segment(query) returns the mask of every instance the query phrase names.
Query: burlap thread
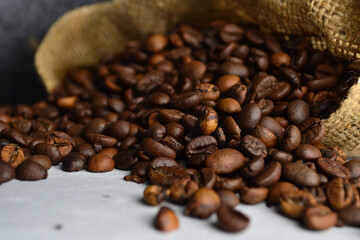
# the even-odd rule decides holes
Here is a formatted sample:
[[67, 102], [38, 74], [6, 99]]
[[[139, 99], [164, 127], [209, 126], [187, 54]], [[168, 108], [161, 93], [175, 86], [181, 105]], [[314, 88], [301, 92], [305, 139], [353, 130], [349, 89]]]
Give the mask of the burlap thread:
[[[221, 19], [233, 22], [245, 22], [257, 24], [263, 29], [288, 34], [294, 34], [308, 36], [315, 48], [323, 49], [327, 48], [337, 56], [352, 61], [360, 60], [360, 1], [354, 0], [115, 0], [111, 2], [99, 3], [81, 7], [69, 12], [59, 19], [50, 29], [41, 44], [35, 56], [35, 65], [48, 91], [52, 90], [62, 82], [68, 69], [80, 66], [88, 66], [96, 64], [103, 54], [119, 51], [127, 40], [143, 40], [151, 33], [159, 32], [163, 33], [172, 28], [179, 22], [193, 22], [204, 24], [216, 19]], [[324, 139], [325, 144], [340, 147], [350, 156], [360, 156], [360, 85], [358, 84], [350, 89], [348, 97], [344, 100], [339, 109], [326, 120], [326, 124], [328, 132]]]

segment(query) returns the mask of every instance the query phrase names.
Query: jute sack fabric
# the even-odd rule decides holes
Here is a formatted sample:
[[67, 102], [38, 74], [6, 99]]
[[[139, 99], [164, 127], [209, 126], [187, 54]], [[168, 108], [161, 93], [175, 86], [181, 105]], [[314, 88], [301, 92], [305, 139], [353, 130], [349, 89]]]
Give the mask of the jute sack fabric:
[[[328, 48], [334, 55], [356, 63], [360, 56], [360, 1], [356, 0], [116, 0], [109, 2], [100, 3], [81, 7], [67, 13], [56, 22], [50, 29], [39, 47], [35, 57], [36, 68], [48, 91], [52, 91], [64, 78], [67, 70], [80, 66], [88, 66], [96, 64], [103, 54], [120, 51], [127, 40], [144, 40], [150, 33], [162, 33], [174, 27], [176, 23], [183, 22], [205, 24], [216, 19], [221, 19], [233, 22], [245, 22], [257, 24], [265, 31], [274, 31], [286, 34], [295, 34], [309, 37], [314, 47], [320, 49]], [[351, 87], [347, 97], [342, 103], [340, 108], [326, 120], [327, 133], [323, 141], [326, 145], [341, 147], [350, 156], [360, 156], [360, 84]]]

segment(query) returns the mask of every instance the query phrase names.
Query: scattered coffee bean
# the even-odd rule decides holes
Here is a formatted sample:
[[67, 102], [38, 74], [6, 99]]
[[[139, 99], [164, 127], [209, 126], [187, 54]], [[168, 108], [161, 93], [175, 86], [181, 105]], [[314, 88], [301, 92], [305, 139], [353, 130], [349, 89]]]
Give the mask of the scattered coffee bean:
[[244, 230], [248, 225], [250, 221], [248, 217], [239, 211], [236, 210], [228, 207], [229, 206], [221, 206], [217, 212], [217, 215], [219, 223], [219, 227], [225, 231], [232, 232], [238, 232]]
[[32, 161], [27, 160], [20, 164], [16, 169], [16, 178], [20, 180], [31, 181], [39, 180], [42, 179], [46, 179], [48, 175], [47, 170], [41, 165], [38, 162]]
[[201, 188], [195, 192], [190, 198], [188, 202], [186, 207], [185, 214], [188, 215], [199, 218], [204, 219], [210, 217], [210, 215], [216, 211], [220, 206], [220, 199], [217, 193], [211, 189], [207, 188]]
[[160, 204], [165, 201], [168, 197], [170, 193], [170, 191], [169, 189], [165, 189], [159, 186], [155, 185], [149, 185], [144, 191], [144, 202], [150, 205], [155, 206]]
[[180, 226], [179, 225], [178, 219], [174, 211], [167, 207], [161, 207], [155, 219], [155, 226], [158, 230], [166, 232], [175, 230], [176, 229]]

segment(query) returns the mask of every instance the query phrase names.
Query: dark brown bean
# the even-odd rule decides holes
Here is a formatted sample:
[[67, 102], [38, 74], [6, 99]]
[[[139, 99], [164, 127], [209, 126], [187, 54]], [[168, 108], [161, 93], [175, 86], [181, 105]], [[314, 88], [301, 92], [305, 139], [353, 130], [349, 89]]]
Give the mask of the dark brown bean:
[[299, 124], [309, 118], [310, 114], [310, 112], [309, 105], [304, 101], [300, 99], [296, 99], [296, 100], [291, 101], [287, 107], [286, 113], [289, 120], [289, 121], [295, 125]]
[[356, 206], [349, 206], [338, 211], [337, 213], [340, 220], [344, 223], [348, 225], [356, 226], [359, 227], [360, 225], [360, 207]]
[[322, 157], [322, 155], [319, 149], [316, 147], [312, 145], [306, 144], [300, 144], [297, 149], [296, 148], [295, 154], [298, 159], [302, 159], [306, 161], [313, 161], [317, 159]]
[[241, 140], [241, 148], [244, 153], [245, 154], [250, 157], [254, 157], [258, 156], [262, 157], [266, 157], [268, 152], [267, 153], [267, 149], [264, 143], [259, 139], [250, 135], [245, 135]]
[[318, 143], [322, 139], [325, 134], [325, 125], [320, 119], [314, 118], [309, 118], [299, 124], [298, 127], [301, 133], [301, 143], [310, 144], [314, 144]]
[[143, 198], [144, 202], [150, 205], [155, 206], [159, 205], [167, 199], [170, 193], [170, 189], [166, 189], [156, 185], [148, 185], [144, 191]]
[[1, 160], [0, 161], [0, 184], [11, 180], [15, 177], [15, 169], [8, 163]]
[[170, 159], [175, 159], [176, 157], [176, 151], [150, 138], [145, 138], [142, 142], [141, 146], [144, 151], [150, 158], [154, 158], [162, 156], [172, 158]]
[[327, 158], [318, 158], [316, 161], [316, 165], [320, 172], [322, 172], [322, 173], [330, 178], [338, 177], [347, 179], [349, 178], [351, 173], [350, 172], [348, 169], [335, 161], [331, 160]]
[[34, 161], [25, 161], [19, 165], [16, 169], [16, 178], [20, 180], [29, 181], [34, 181], [44, 179], [46, 179], [48, 175], [47, 171], [43, 166], [38, 163]]
[[167, 207], [161, 207], [155, 219], [155, 226], [158, 230], [168, 232], [168, 231], [172, 231], [178, 228], [179, 227], [179, 223], [176, 215], [174, 211]]
[[217, 215], [219, 223], [218, 222], [219, 227], [225, 231], [232, 232], [238, 232], [244, 230], [248, 225], [250, 221], [248, 217], [239, 211], [232, 209], [227, 206], [221, 206], [217, 212]]
[[360, 159], [352, 159], [344, 164], [344, 168], [345, 167], [350, 170], [350, 175], [349, 179], [355, 179], [360, 177]]
[[320, 177], [315, 170], [312, 169], [303, 164], [299, 163], [288, 163], [283, 165], [282, 171], [282, 175], [289, 181], [297, 185], [304, 187], [308, 187], [319, 186], [320, 184]]
[[213, 213], [220, 207], [220, 199], [217, 193], [211, 189], [207, 188], [201, 188], [195, 192], [190, 198], [188, 202], [186, 207], [185, 214], [191, 216], [202, 219], [208, 218]]
[[176, 203], [180, 203], [181, 204], [186, 203], [190, 196], [199, 189], [199, 187], [197, 183], [189, 179], [184, 179], [173, 182], [170, 187], [170, 200]]
[[51, 160], [48, 156], [40, 154], [36, 154], [38, 155], [33, 155], [26, 159], [26, 160], [33, 161], [37, 162], [38, 163], [43, 166], [46, 170], [49, 170], [50, 169], [52, 164]]
[[319, 205], [314, 207], [309, 208], [304, 212], [303, 221], [306, 226], [310, 229], [315, 230], [324, 230], [329, 228], [333, 226], [337, 223], [337, 214], [331, 211], [331, 209], [323, 205]]
[[230, 208], [233, 208], [237, 206], [240, 202], [239, 198], [234, 192], [227, 190], [221, 190], [217, 192], [219, 196], [221, 201], [221, 205], [224, 205]]
[[275, 162], [270, 162], [269, 164], [265, 166], [265, 168], [262, 172], [258, 174], [254, 180], [255, 183], [260, 187], [264, 187], [269, 186], [279, 181], [279, 180], [281, 176], [281, 165], [279, 162], [273, 161]]
[[69, 154], [62, 159], [62, 166], [61, 166], [64, 171], [70, 172], [79, 171], [84, 169], [86, 164], [86, 157], [84, 156], [80, 153], [76, 152], [73, 152]]
[[282, 142], [282, 146], [284, 150], [289, 152], [294, 150], [298, 148], [301, 142], [301, 134], [299, 130], [296, 126], [292, 125], [289, 125], [285, 130], [283, 136]]
[[249, 103], [243, 107], [241, 111], [238, 115], [236, 119], [237, 119], [237, 122], [240, 128], [245, 131], [251, 128], [253, 128], [257, 126], [260, 123], [262, 115], [261, 113], [261, 109], [258, 104], [254, 103]]
[[239, 169], [245, 164], [244, 157], [241, 152], [237, 151], [238, 150], [228, 148], [224, 148], [215, 152], [208, 156], [205, 163], [206, 167], [212, 168], [215, 172], [215, 173], [224, 174], [231, 173]]
[[249, 204], [256, 204], [262, 202], [266, 199], [268, 193], [268, 189], [264, 187], [256, 188], [250, 188], [246, 187], [242, 189], [241, 189], [239, 193], [240, 193], [240, 197], [242, 202]]
[[175, 167], [160, 167], [156, 168], [151, 168], [149, 171], [148, 176], [152, 183], [165, 187], [169, 187], [173, 183], [176, 181], [184, 179], [190, 179], [189, 175], [184, 169]]
[[277, 182], [269, 187], [269, 190], [266, 201], [270, 204], [278, 204], [281, 198], [287, 194], [293, 191], [298, 191], [298, 188], [294, 185], [288, 182]]

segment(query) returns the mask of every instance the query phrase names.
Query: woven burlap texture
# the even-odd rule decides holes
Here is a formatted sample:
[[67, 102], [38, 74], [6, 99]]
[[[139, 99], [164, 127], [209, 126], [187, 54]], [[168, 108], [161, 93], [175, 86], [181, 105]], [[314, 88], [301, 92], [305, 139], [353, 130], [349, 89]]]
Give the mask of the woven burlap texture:
[[[57, 21], [50, 29], [39, 47], [35, 57], [36, 68], [48, 91], [52, 90], [62, 82], [68, 69], [80, 66], [88, 66], [96, 64], [103, 54], [120, 51], [127, 40], [143, 40], [151, 33], [162, 33], [174, 27], [176, 23], [182, 22], [204, 24], [216, 19], [221, 19], [233, 22], [245, 22], [257, 24], [263, 29], [288, 34], [295, 34], [309, 37], [314, 47], [322, 49], [327, 48], [337, 56], [352, 61], [360, 58], [360, 1], [356, 0], [117, 0], [110, 2], [99, 3], [78, 8], [66, 14]], [[353, 86], [347, 98], [340, 107], [326, 122], [328, 132], [324, 139], [325, 144], [341, 147], [349, 156], [360, 155], [360, 120], [360, 86]]]

